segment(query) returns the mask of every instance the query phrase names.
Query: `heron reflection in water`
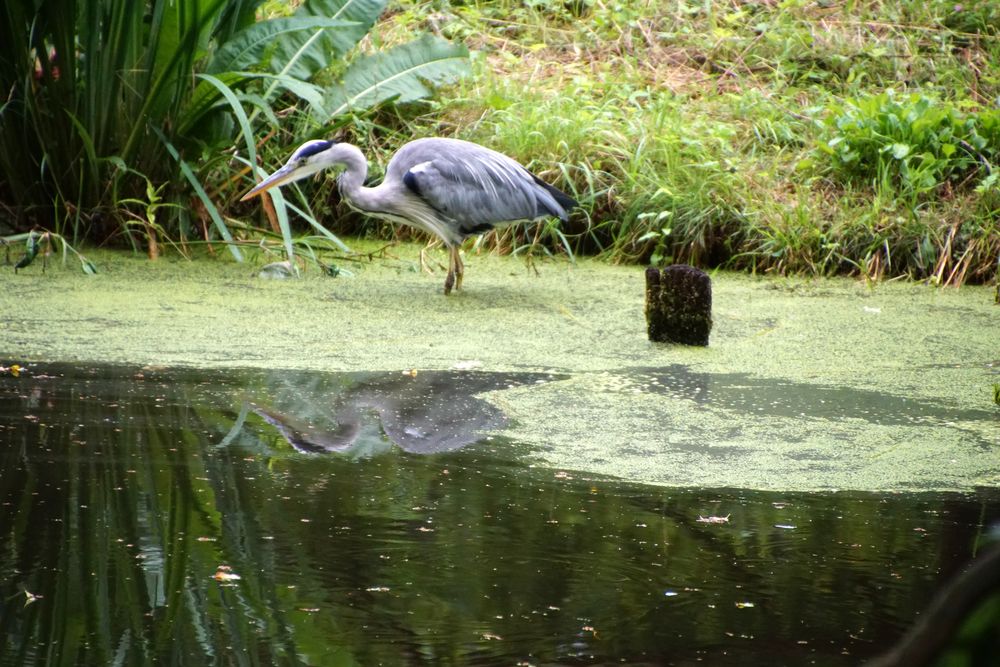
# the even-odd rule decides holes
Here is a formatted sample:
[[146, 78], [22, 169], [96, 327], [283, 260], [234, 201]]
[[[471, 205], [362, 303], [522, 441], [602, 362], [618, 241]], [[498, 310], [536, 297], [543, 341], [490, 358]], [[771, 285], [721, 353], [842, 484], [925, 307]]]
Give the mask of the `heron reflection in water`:
[[368, 453], [385, 445], [385, 439], [408, 452], [426, 454], [457, 450], [505, 427], [508, 422], [502, 410], [478, 395], [523, 385], [543, 383], [558, 378], [548, 373], [497, 373], [458, 371], [424, 371], [419, 373], [388, 373], [371, 376], [353, 376], [354, 382], [346, 386], [331, 386], [330, 376], [316, 375], [312, 383], [298, 374], [247, 400], [249, 408], [276, 428], [293, 448], [303, 453]]

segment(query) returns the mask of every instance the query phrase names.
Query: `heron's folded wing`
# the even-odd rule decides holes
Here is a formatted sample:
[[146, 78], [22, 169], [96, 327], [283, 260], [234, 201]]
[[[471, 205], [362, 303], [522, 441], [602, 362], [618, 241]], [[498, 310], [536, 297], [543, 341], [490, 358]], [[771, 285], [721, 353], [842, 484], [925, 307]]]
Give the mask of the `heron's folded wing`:
[[465, 235], [487, 231], [498, 223], [532, 219], [548, 215], [564, 218], [566, 213], [546, 187], [539, 185], [533, 175], [516, 162], [499, 154], [483, 151], [453, 157], [438, 156], [410, 167], [403, 176], [403, 183], [442, 215], [456, 222], [461, 232]]

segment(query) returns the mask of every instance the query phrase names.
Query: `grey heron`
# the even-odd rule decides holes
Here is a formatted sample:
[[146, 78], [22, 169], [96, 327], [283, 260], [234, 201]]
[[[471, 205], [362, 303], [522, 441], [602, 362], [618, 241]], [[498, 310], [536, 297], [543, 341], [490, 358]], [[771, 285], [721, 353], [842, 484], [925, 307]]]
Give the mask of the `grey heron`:
[[566, 222], [567, 211], [578, 204], [571, 197], [536, 176], [510, 157], [475, 143], [449, 138], [423, 138], [406, 143], [390, 159], [382, 183], [374, 187], [364, 186], [369, 164], [360, 149], [348, 143], [323, 140], [308, 141], [295, 150], [284, 165], [241, 197], [244, 201], [277, 186], [307, 177], [327, 168], [342, 167], [337, 182], [342, 198], [357, 211], [393, 222], [418, 228], [439, 237], [449, 249], [449, 268], [444, 287], [445, 295], [460, 287], [465, 269], [458, 250], [465, 239], [491, 230], [501, 225], [553, 216]]

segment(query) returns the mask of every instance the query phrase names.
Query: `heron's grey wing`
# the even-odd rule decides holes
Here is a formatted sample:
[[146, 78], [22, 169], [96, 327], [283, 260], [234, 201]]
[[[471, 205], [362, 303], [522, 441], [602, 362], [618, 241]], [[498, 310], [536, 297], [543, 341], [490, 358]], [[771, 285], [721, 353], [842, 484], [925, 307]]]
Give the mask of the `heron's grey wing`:
[[415, 160], [425, 156], [429, 159], [413, 163], [402, 175], [403, 183], [442, 215], [456, 222], [461, 233], [466, 236], [487, 231], [499, 223], [533, 219], [550, 215], [566, 220], [567, 214], [562, 204], [575, 203], [567, 196], [540, 180], [511, 158], [475, 144], [447, 144], [448, 151], [437, 150], [432, 154], [421, 155], [417, 153], [410, 157]]

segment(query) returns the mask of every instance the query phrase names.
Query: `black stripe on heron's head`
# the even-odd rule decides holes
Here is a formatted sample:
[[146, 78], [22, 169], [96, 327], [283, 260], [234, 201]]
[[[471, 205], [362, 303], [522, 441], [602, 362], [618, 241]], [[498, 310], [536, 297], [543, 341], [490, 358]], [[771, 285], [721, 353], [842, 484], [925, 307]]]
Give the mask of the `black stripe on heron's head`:
[[314, 140], [305, 143], [297, 149], [290, 159], [293, 160], [303, 159], [315, 155], [328, 149], [336, 143], [335, 141], [319, 140]]

